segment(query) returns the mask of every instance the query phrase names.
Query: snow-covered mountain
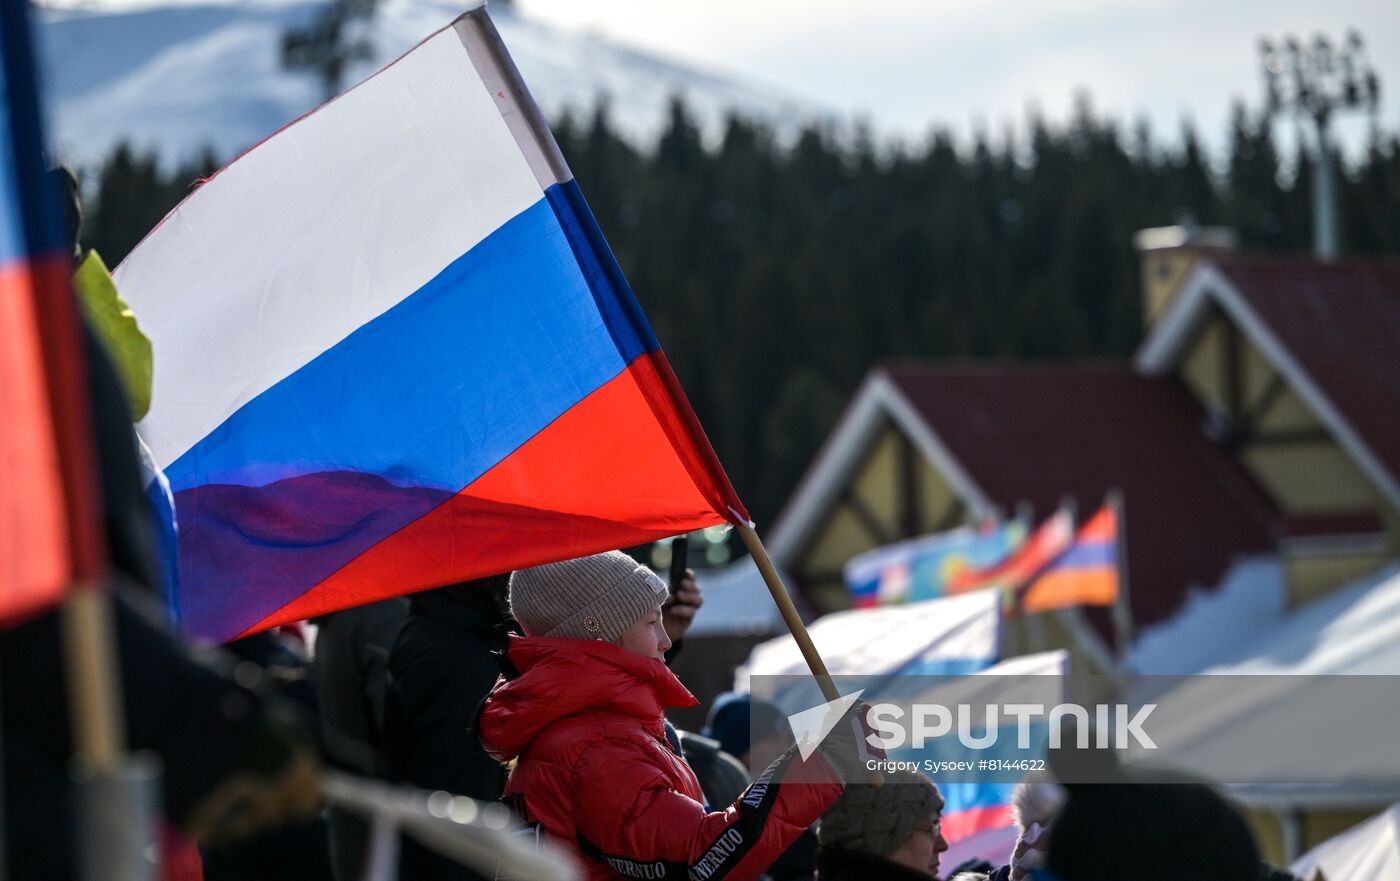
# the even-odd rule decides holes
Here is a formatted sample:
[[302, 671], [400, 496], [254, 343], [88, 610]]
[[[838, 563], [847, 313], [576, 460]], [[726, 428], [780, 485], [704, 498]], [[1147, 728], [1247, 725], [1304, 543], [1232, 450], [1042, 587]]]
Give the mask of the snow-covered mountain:
[[[278, 59], [282, 32], [308, 20], [320, 3], [315, 0], [58, 0], [41, 8], [38, 31], [52, 137], [63, 159], [80, 165], [96, 162], [121, 140], [158, 151], [164, 162], [181, 161], [210, 145], [220, 157], [230, 157], [318, 105], [319, 81], [309, 74], [284, 70]], [[491, 6], [492, 17], [538, 103], [552, 119], [566, 107], [589, 112], [600, 94], [608, 97], [615, 127], [638, 143], [646, 143], [659, 132], [670, 97], [679, 93], [708, 133], [715, 133], [730, 109], [787, 133], [826, 113], [803, 101], [626, 47], [595, 34], [557, 28], [518, 14], [510, 5]], [[351, 69], [345, 83], [356, 83], [456, 17], [471, 0], [382, 0], [374, 24], [375, 58]]]

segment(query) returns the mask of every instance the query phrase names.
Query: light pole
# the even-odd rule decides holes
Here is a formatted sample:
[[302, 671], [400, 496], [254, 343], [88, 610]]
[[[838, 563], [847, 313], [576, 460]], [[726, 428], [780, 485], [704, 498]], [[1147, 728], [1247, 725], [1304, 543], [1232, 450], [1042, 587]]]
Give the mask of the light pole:
[[1313, 190], [1314, 250], [1320, 260], [1334, 260], [1339, 252], [1335, 175], [1336, 161], [1329, 130], [1333, 112], [1342, 109], [1364, 108], [1374, 113], [1379, 105], [1379, 79], [1366, 57], [1361, 37], [1356, 31], [1350, 31], [1343, 47], [1334, 47], [1323, 35], [1317, 35], [1309, 46], [1290, 36], [1279, 47], [1267, 39], [1260, 40], [1261, 64], [1264, 76], [1268, 112], [1271, 117], [1289, 111], [1311, 119], [1315, 133]]

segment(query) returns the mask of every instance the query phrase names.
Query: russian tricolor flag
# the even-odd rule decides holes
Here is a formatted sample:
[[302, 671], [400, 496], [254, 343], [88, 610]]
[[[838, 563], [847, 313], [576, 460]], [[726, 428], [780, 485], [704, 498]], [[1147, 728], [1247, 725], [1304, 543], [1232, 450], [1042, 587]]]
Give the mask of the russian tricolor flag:
[[0, 0], [0, 165], [0, 624], [14, 623], [59, 602], [74, 582], [99, 580], [105, 567], [94, 485], [91, 436], [76, 304], [70, 289], [71, 257], [62, 234], [54, 193], [49, 192], [42, 157], [42, 134], [33, 74], [27, 1]]
[[273, 136], [220, 171], [175, 209], [114, 273], [119, 287], [152, 339], [155, 361], [152, 409], [138, 427], [174, 493], [179, 533], [179, 607], [185, 631], [217, 641], [376, 599], [747, 518], [537, 109], [483, 9], [468, 13], [362, 84]]

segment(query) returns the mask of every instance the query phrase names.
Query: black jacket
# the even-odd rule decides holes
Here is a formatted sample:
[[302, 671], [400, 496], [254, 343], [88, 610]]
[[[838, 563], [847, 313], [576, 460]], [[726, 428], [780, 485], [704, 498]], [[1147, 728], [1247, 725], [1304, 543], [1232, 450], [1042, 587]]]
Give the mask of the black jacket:
[[816, 881], [935, 881], [930, 874], [917, 871], [878, 856], [836, 848], [823, 848], [818, 851]]
[[716, 740], [691, 732], [682, 731], [678, 733], [683, 758], [695, 773], [707, 802], [711, 810], [720, 810], [734, 802], [750, 783], [750, 777], [747, 770], [739, 760], [724, 751]]
[[[227, 670], [193, 660], [181, 644], [165, 631], [157, 610], [148, 608], [138, 589], [117, 590], [112, 598], [128, 750], [156, 752], [162, 764], [161, 801], [166, 817], [179, 824], [185, 820], [199, 800], [242, 760], [257, 741], [264, 710], [260, 697], [235, 683]], [[55, 610], [0, 634], [0, 665], [5, 679], [0, 688], [0, 713], [3, 717], [3, 787], [7, 877], [13, 879], [60, 879], [74, 876], [76, 801], [68, 770], [73, 750], [59, 615]]]
[[340, 611], [318, 619], [314, 666], [319, 714], [326, 757], [335, 766], [364, 776], [387, 777], [383, 732], [388, 689], [390, 652], [408, 616], [409, 599], [397, 597]]
[[[321, 732], [327, 760], [336, 767], [364, 776], [381, 777], [388, 775], [383, 743], [383, 727], [388, 687], [388, 662], [390, 651], [408, 614], [409, 600], [399, 597], [334, 613], [319, 618], [314, 663]], [[369, 842], [368, 822], [354, 813], [331, 807], [326, 812], [333, 872], [339, 881], [358, 881], [363, 874], [363, 861]]]
[[[500, 798], [506, 779], [505, 769], [483, 751], [475, 732], [476, 712], [496, 681], [499, 671], [493, 651], [499, 641], [496, 630], [505, 620], [489, 586], [471, 582], [417, 594], [410, 598], [410, 612], [389, 654], [389, 682], [384, 724], [385, 752], [392, 777], [423, 789], [442, 790], [490, 802]], [[439, 858], [410, 841], [405, 841], [400, 876], [415, 879], [458, 879], [475, 877], [466, 870]]]

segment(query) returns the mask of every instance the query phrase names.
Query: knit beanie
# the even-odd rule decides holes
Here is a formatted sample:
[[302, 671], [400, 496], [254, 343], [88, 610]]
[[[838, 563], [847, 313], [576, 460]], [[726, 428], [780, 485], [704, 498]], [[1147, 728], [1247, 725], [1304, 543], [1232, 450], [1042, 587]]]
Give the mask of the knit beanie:
[[780, 709], [768, 701], [757, 699], [746, 693], [728, 692], [716, 698], [705, 726], [701, 733], [718, 741], [724, 751], [739, 758], [749, 751], [752, 740], [766, 737], [786, 730], [785, 718]]
[[821, 850], [836, 849], [887, 858], [908, 842], [920, 825], [929, 822], [935, 812], [941, 811], [944, 802], [937, 788], [928, 778], [912, 772], [900, 771], [884, 775], [881, 785], [857, 784], [848, 785], [843, 794], [821, 819], [816, 833]]
[[657, 575], [625, 554], [617, 551], [517, 570], [510, 578], [509, 599], [511, 611], [527, 636], [616, 641], [628, 628], [661, 605], [667, 596], [666, 586]]

